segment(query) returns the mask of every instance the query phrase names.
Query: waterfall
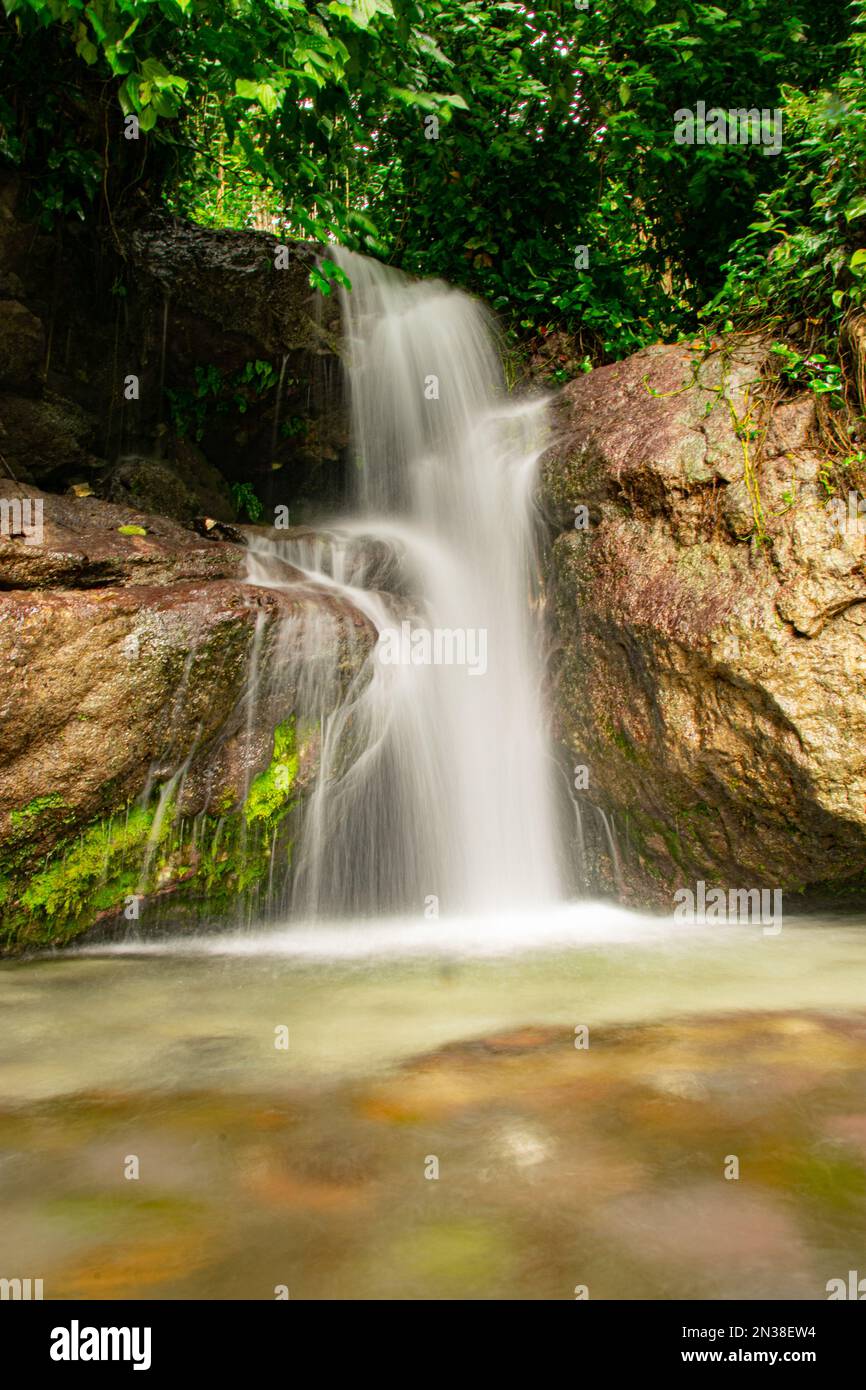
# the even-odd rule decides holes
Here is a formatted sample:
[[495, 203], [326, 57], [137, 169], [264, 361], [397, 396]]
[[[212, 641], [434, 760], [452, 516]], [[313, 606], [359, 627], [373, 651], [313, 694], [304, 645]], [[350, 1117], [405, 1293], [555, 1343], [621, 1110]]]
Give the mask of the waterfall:
[[542, 905], [561, 898], [552, 779], [555, 775], [541, 699], [540, 621], [532, 609], [536, 596], [534, 480], [547, 425], [542, 402], [510, 403], [505, 394], [493, 325], [480, 304], [440, 282], [416, 282], [365, 257], [335, 252], [353, 287], [343, 294], [355, 477], [354, 514], [321, 534], [253, 544], [248, 578], [256, 584], [287, 585], [285, 561], [358, 608], [380, 635], [361, 676], [319, 731], [319, 768], [295, 849], [291, 907], [296, 914], [487, 913]]

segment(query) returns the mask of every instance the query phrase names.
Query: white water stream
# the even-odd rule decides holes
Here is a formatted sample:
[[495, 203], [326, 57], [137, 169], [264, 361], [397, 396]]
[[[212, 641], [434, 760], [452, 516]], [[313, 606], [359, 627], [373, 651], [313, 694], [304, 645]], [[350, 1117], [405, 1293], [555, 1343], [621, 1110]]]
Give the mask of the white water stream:
[[256, 544], [250, 559], [250, 582], [288, 588], [286, 561], [360, 610], [380, 635], [362, 679], [322, 728], [319, 772], [296, 849], [292, 906], [298, 915], [505, 912], [561, 900], [552, 782], [555, 775], [540, 698], [539, 622], [534, 616], [534, 468], [546, 436], [542, 406], [508, 404], [492, 327], [481, 305], [438, 281], [419, 283], [366, 258], [339, 253], [353, 287], [344, 297], [355, 462], [357, 466], [356, 513], [325, 536]]

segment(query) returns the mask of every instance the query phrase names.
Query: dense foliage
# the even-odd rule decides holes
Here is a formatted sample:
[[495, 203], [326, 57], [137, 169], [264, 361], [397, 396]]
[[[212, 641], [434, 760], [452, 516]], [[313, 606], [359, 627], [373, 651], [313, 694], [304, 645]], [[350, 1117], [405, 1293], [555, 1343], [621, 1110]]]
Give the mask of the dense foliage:
[[[59, 215], [95, 218], [112, 228], [146, 196], [211, 225], [269, 227], [290, 234], [342, 240], [419, 273], [443, 275], [481, 293], [524, 333], [565, 328], [592, 361], [623, 354], [646, 342], [695, 331], [702, 311], [712, 321], [747, 322], [765, 313], [829, 342], [866, 284], [866, 174], [863, 0], [724, 0], [547, 0], [537, 6], [514, 0], [103, 0], [2, 0], [6, 15], [0, 30], [0, 157], [18, 168], [46, 224]], [[679, 145], [674, 140], [675, 111], [709, 106], [784, 110], [784, 148], [771, 158], [761, 145]]]
[[784, 330], [798, 329], [822, 343], [833, 342], [850, 311], [862, 307], [866, 283], [866, 9], [866, 4], [858, 3], [854, 28], [847, 47], [844, 70], [835, 83], [809, 92], [784, 86], [786, 145], [777, 181], [758, 197], [748, 231], [733, 243], [725, 268], [726, 278], [720, 293], [706, 311], [709, 316], [725, 311], [743, 322], [777, 323]]
[[[454, 84], [469, 108], [428, 152], [420, 150], [404, 118], [389, 120], [387, 211], [374, 201], [374, 217], [390, 216], [395, 255], [415, 268], [460, 277], [500, 305], [534, 323], [557, 320], [583, 332], [589, 346], [618, 355], [693, 323], [695, 312], [718, 287], [731, 242], [747, 230], [755, 198], [775, 186], [780, 164], [755, 147], [679, 146], [674, 143], [674, 113], [703, 99], [710, 106], [772, 108], [779, 104], [782, 78], [810, 89], [834, 74], [840, 62], [846, 12], [837, 4], [798, 0], [781, 7], [772, 0], [737, 0], [723, 8], [690, 0], [591, 1], [590, 6], [445, 3], [439, 9], [436, 37], [455, 62]], [[589, 265], [582, 273], [574, 266], [576, 247], [587, 246]]]
[[[2, 152], [32, 175], [34, 195], [46, 211], [83, 211], [113, 171], [118, 198], [128, 180], [156, 179], [163, 195], [228, 225], [242, 224], [258, 211], [277, 208], [291, 230], [319, 237], [372, 232], [372, 226], [345, 194], [358, 170], [366, 166], [365, 146], [373, 127], [391, 105], [424, 106], [445, 122], [461, 98], [423, 89], [418, 76], [431, 41], [389, 0], [307, 5], [301, 0], [24, 0], [2, 0], [8, 19], [0, 62]], [[124, 116], [135, 116], [143, 140], [130, 139]]]

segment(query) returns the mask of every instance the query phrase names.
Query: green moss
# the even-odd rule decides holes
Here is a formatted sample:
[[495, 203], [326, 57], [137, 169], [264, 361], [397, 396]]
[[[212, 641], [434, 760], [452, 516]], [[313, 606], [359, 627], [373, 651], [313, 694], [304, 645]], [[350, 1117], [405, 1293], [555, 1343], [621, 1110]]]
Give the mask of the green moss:
[[237, 805], [237, 796], [233, 789], [229, 787], [222, 793], [217, 802], [217, 809], [216, 813], [218, 817], [223, 817], [228, 815], [236, 809]]
[[[73, 845], [51, 861], [46, 868], [32, 877], [19, 900], [36, 931], [32, 933], [38, 941], [46, 937], [54, 940], [71, 935], [101, 912], [122, 904], [125, 898], [136, 890], [138, 878], [154, 825], [155, 808], [134, 807], [124, 818], [109, 819], [90, 827]], [[158, 839], [164, 839], [171, 825], [171, 816], [165, 814]]]
[[641, 761], [636, 750], [622, 729], [614, 727], [611, 723], [606, 723], [603, 728], [607, 737], [629, 762], [637, 764]]
[[833, 1209], [842, 1217], [857, 1218], [862, 1211], [866, 1192], [866, 1172], [861, 1161], [852, 1156], [827, 1152], [815, 1153], [779, 1154], [774, 1163], [778, 1185], [789, 1191], [797, 1191], [804, 1202], [817, 1207]]
[[[163, 807], [157, 830], [158, 799], [146, 808], [137, 805], [88, 827], [78, 838], [58, 846], [36, 871], [15, 852], [4, 855], [0, 885], [0, 945], [15, 948], [64, 944], [94, 924], [102, 916], [119, 914], [132, 894], [141, 896], [140, 917], [156, 923], [163, 903], [169, 913], [215, 917], [236, 910], [240, 899], [253, 902], [263, 883], [269, 882], [272, 862], [288, 870], [292, 846], [285, 820], [297, 801], [296, 786], [299, 762], [294, 718], [275, 728], [271, 765], [254, 780], [240, 809], [230, 789], [218, 800], [215, 814], [201, 815], [193, 823], [180, 817], [172, 804]], [[32, 826], [40, 814], [64, 806], [58, 795], [40, 798], [16, 813], [21, 827]]]
[[270, 826], [277, 824], [294, 804], [292, 790], [297, 777], [299, 760], [296, 748], [295, 728], [294, 719], [279, 724], [275, 730], [273, 758], [268, 769], [257, 777], [253, 782], [243, 808], [243, 813], [248, 826], [258, 822], [264, 822]]
[[64, 799], [59, 793], [52, 793], [45, 796], [36, 798], [20, 810], [12, 811], [10, 817], [12, 827], [17, 830], [29, 827], [31, 823], [45, 811], [66, 806]]
[[272, 759], [267, 769], [254, 779], [239, 814], [231, 814], [235, 798], [228, 792], [220, 803], [222, 815], [206, 818], [199, 837], [195, 873], [182, 894], [188, 902], [197, 900], [213, 911], [220, 911], [254, 891], [269, 872], [272, 854], [288, 868], [292, 845], [281, 824], [296, 804], [295, 786], [299, 766], [295, 722], [291, 718], [275, 728]]

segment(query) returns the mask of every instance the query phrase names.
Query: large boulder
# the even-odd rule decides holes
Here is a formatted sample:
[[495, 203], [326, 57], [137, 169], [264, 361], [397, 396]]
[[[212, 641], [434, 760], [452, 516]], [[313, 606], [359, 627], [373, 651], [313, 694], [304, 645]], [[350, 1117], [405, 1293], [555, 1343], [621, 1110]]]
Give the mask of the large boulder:
[[165, 517], [151, 514], [131, 504], [109, 504], [90, 496], [81, 497], [46, 494], [33, 486], [5, 483], [6, 513], [17, 498], [32, 529], [38, 519], [42, 535], [26, 538], [26, 525], [19, 536], [0, 533], [0, 590], [50, 588], [78, 589], [125, 585], [161, 586], [197, 580], [242, 579], [246, 571], [246, 556], [242, 548], [206, 539]]
[[30, 487], [21, 500], [42, 506], [42, 533], [16, 534], [0, 543], [0, 659], [4, 672], [0, 705], [0, 950], [61, 943], [93, 926], [156, 913], [169, 899], [174, 921], [183, 908], [193, 919], [246, 909], [289, 867], [291, 813], [314, 771], [318, 730], [298, 698], [314, 633], [317, 661], [330, 663], [331, 681], [321, 686], [334, 705], [375, 638], [360, 613], [286, 566], [285, 588], [247, 584], [245, 547], [201, 537], [164, 518], [87, 498], [51, 498]]
[[788, 893], [858, 893], [866, 880], [866, 575], [862, 524], [847, 521], [847, 499], [830, 499], [826, 455], [820, 448], [812, 396], [772, 400], [770, 345], [749, 336], [724, 343], [708, 354], [689, 346], [655, 347], [576, 379], [562, 390], [555, 405], [555, 442], [542, 461], [543, 494], [557, 533], [550, 568], [556, 714], [559, 734], [575, 764], [589, 769], [585, 801], [603, 811], [614, 832], [611, 850], [627, 898], [670, 907], [674, 890], [699, 881], [730, 888], [778, 888]]
[[140, 324], [140, 351], [128, 342], [129, 369], [140, 375], [140, 403], [129, 412], [132, 427], [145, 434], [164, 386], [174, 433], [200, 443], [207, 457], [229, 478], [250, 481], [268, 515], [279, 504], [290, 504], [294, 515], [337, 505], [344, 490], [348, 426], [339, 376], [341, 317], [337, 295], [324, 297], [310, 285], [310, 274], [322, 250], [316, 244], [283, 240], [266, 233], [215, 231], [155, 213], [133, 229], [128, 238], [128, 262]]
[[[240, 348], [241, 360], [254, 353], [272, 358], [291, 351], [335, 352], [335, 332], [339, 331], [338, 311], [319, 312], [319, 301], [310, 287], [309, 274], [316, 262], [319, 248], [315, 243], [283, 242], [269, 234], [207, 229], [183, 220], [154, 214], [130, 232], [129, 249], [138, 282], [156, 287], [160, 305], [166, 304], [172, 331], [171, 351], [179, 356], [186, 352], [190, 361], [232, 359]], [[208, 356], [196, 350], [195, 341], [207, 337]]]

